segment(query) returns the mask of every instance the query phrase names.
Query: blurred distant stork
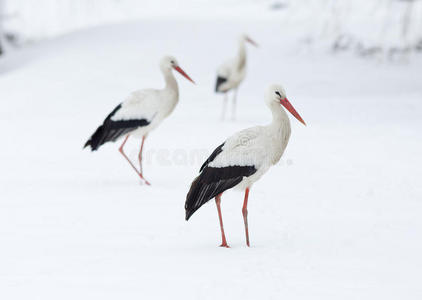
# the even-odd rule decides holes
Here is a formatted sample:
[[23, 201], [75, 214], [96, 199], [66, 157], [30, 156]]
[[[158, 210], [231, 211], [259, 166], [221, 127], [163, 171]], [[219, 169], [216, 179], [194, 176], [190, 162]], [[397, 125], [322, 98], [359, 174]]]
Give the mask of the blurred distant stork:
[[237, 56], [229, 60], [223, 64], [218, 68], [216, 84], [215, 88], [215, 92], [220, 93], [224, 93], [224, 96], [222, 114], [221, 118], [224, 120], [227, 107], [228, 96], [227, 94], [230, 90], [234, 91], [233, 97], [232, 110], [232, 119], [235, 119], [236, 109], [236, 103], [237, 91], [238, 87], [245, 77], [246, 73], [246, 61], [247, 57], [246, 52], [246, 41], [258, 48], [258, 44], [246, 35], [242, 35], [239, 39], [239, 47], [238, 51]]
[[[85, 144], [84, 147], [90, 146], [92, 151], [96, 150], [105, 143], [111, 141], [115, 141], [124, 137], [124, 140], [119, 149], [120, 152], [129, 163], [138, 175], [149, 186], [149, 182], [144, 178], [142, 168], [142, 152], [145, 139], [148, 133], [157, 127], [173, 110], [177, 104], [179, 99], [179, 94], [178, 85], [172, 71], [174, 69], [190, 81], [194, 83], [192, 79], [181, 69], [176, 59], [171, 56], [166, 56], [161, 59], [160, 68], [165, 80], [165, 89], [145, 89], [132, 92], [123, 103], [119, 104], [107, 117]], [[130, 135], [142, 138], [140, 149], [138, 157], [139, 161], [139, 172], [124, 152], [123, 148]]]

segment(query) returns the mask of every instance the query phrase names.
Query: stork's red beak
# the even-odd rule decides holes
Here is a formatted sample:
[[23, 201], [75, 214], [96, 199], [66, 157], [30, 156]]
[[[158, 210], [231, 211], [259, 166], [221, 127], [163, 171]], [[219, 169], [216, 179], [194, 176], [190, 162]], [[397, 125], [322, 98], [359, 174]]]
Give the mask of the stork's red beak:
[[288, 100], [287, 98], [283, 98], [285, 99], [280, 99], [280, 104], [282, 104], [293, 116], [303, 124], [306, 126], [306, 124], [299, 114], [297, 112], [292, 105]]
[[195, 83], [179, 66], [174, 66], [174, 69], [177, 71], [183, 76], [190, 81], [195, 84]]
[[255, 41], [248, 37], [246, 37], [246, 41], [247, 41], [256, 47], [259, 47], [257, 43]]

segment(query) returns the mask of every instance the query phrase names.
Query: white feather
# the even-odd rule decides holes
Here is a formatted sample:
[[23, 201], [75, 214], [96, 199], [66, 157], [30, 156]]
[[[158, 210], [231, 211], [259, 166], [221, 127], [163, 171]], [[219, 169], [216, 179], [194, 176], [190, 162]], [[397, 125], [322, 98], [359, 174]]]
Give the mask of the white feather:
[[176, 59], [170, 56], [166, 56], [161, 60], [160, 67], [165, 79], [166, 85], [164, 89], [145, 89], [132, 92], [125, 100], [120, 108], [111, 119], [114, 121], [136, 119], [145, 119], [151, 124], [141, 127], [130, 133], [133, 136], [137, 137], [146, 135], [154, 129], [173, 111], [179, 100], [178, 85], [176, 80], [172, 72], [172, 67], [178, 65]]

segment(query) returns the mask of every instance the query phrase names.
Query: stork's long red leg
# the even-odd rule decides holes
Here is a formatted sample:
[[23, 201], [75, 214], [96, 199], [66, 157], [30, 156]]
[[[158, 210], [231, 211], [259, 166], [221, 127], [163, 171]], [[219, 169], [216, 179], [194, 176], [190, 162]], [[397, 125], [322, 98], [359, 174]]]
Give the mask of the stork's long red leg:
[[125, 138], [121, 146], [119, 147], [119, 151], [129, 163], [136, 173], [142, 178], [143, 178], [141, 174], [138, 171], [134, 165], [125, 153], [124, 150], [124, 146], [127, 141], [129, 137], [129, 133]]
[[147, 185], [151, 185], [150, 184], [143, 176], [142, 159], [143, 148], [145, 139], [145, 135], [144, 137], [143, 135], [140, 149], [138, 156], [140, 168], [140, 171], [139, 176], [144, 180]]
[[221, 195], [223, 194], [219, 194], [215, 199], [218, 212], [219, 219], [221, 231], [222, 237], [222, 243], [220, 246], [220, 247], [224, 247], [229, 248], [228, 244], [227, 243], [224, 231], [222, 217], [220, 204], [221, 202]]
[[246, 239], [246, 243], [248, 247], [250, 246], [248, 228], [248, 221], [247, 217], [248, 213], [247, 208], [249, 192], [249, 188], [246, 188], [245, 193], [244, 202], [242, 210], [242, 212], [244, 220], [245, 229]]

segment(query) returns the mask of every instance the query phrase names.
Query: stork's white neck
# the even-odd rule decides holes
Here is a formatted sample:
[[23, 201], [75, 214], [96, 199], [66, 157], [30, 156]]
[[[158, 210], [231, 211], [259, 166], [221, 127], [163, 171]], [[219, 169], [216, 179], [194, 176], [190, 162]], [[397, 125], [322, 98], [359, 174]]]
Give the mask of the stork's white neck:
[[176, 80], [171, 69], [166, 68], [162, 68], [162, 72], [165, 80], [165, 86], [164, 90], [175, 92], [178, 96], [178, 85]]
[[272, 113], [272, 121], [269, 126], [270, 128], [275, 130], [279, 131], [277, 130], [288, 131], [290, 135], [290, 121], [288, 116], [286, 112], [282, 106], [278, 103], [274, 101], [269, 105]]
[[241, 69], [245, 66], [246, 62], [246, 49], [245, 40], [243, 39], [241, 39], [239, 43], [239, 46], [237, 60], [238, 68]]
[[267, 126], [268, 130], [268, 134], [273, 142], [274, 147], [273, 149], [274, 151], [272, 159], [273, 164], [277, 163], [281, 157], [288, 143], [290, 137], [291, 131], [290, 121], [288, 116], [285, 110], [277, 102], [273, 101], [274, 102], [269, 105], [271, 110], [273, 118], [271, 123]]
[[271, 123], [266, 126], [266, 134], [270, 140], [269, 155], [272, 164], [276, 164], [280, 159], [286, 148], [290, 137], [291, 131], [290, 123], [289, 118], [285, 110], [280, 104], [275, 101], [267, 102], [267, 103], [272, 113], [273, 118]]

